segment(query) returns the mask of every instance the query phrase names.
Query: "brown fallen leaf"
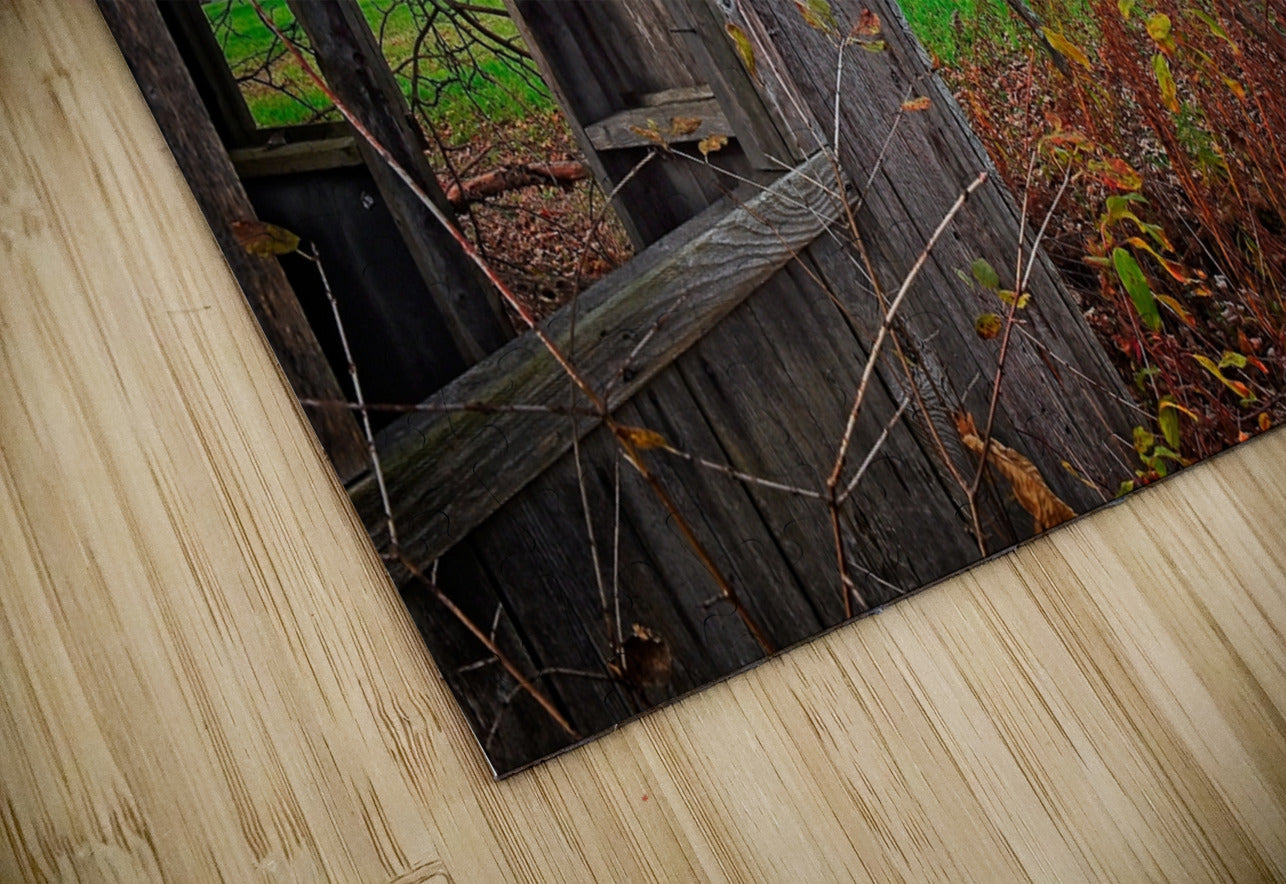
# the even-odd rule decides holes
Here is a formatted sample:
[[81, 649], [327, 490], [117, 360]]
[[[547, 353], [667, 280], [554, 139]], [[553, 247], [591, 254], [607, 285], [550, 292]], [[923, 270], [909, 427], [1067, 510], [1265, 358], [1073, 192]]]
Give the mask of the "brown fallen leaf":
[[233, 235], [238, 244], [250, 254], [262, 257], [288, 254], [297, 250], [301, 238], [285, 228], [258, 220], [238, 220], [231, 223]]
[[[1034, 518], [1034, 533], [1040, 533], [1075, 517], [1076, 513], [1050, 489], [1034, 464], [1016, 451], [1000, 443], [993, 437], [987, 447], [987, 462], [1011, 483], [1016, 501]], [[971, 413], [956, 414], [956, 428], [963, 444], [971, 451], [981, 457], [985, 443], [978, 432]]]
[[696, 132], [700, 127], [702, 123], [701, 118], [688, 116], [676, 116], [671, 119], [670, 124], [670, 135], [674, 138], [681, 138]]
[[637, 688], [658, 687], [668, 684], [672, 677], [672, 654], [667, 642], [646, 626], [636, 623], [632, 627], [632, 634], [623, 641], [621, 649], [621, 664], [611, 666], [617, 676]]
[[719, 151], [727, 145], [728, 141], [728, 136], [721, 134], [712, 134], [699, 141], [698, 148], [703, 156], [707, 157], [710, 153]]

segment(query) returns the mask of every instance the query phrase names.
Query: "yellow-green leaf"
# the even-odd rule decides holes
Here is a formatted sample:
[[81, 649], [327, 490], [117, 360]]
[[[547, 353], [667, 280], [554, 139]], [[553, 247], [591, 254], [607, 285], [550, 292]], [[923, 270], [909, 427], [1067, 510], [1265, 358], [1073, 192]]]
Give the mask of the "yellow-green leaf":
[[796, 0], [795, 4], [809, 26], [817, 30], [833, 35], [837, 30], [835, 17], [827, 0]]
[[256, 220], [250, 221], [233, 221], [231, 225], [234, 237], [238, 244], [249, 253], [261, 257], [271, 257], [295, 252], [300, 244], [300, 237], [288, 230], [280, 226]]
[[753, 45], [748, 37], [742, 29], [734, 23], [728, 22], [725, 26], [726, 31], [732, 39], [743, 63], [751, 75], [757, 79], [757, 65]]
[[1180, 107], [1177, 97], [1177, 87], [1168, 61], [1162, 53], [1156, 53], [1152, 59], [1152, 65], [1160, 90], [1163, 103], [1173, 113], [1179, 113]]
[[1013, 290], [1001, 289], [997, 293], [1001, 301], [1006, 304], [1016, 306], [1017, 309], [1023, 309], [1027, 307], [1031, 298], [1031, 294], [1025, 291], [1020, 297]]
[[1161, 398], [1158, 408], [1158, 424], [1169, 447], [1177, 451], [1180, 447], [1180, 438], [1179, 415], [1174, 398], [1168, 395]]
[[1174, 51], [1175, 45], [1171, 19], [1163, 13], [1159, 13], [1150, 17], [1145, 26], [1148, 34], [1163, 51], [1169, 53]]
[[1061, 34], [1048, 28], [1041, 28], [1050, 45], [1060, 53], [1079, 64], [1087, 70], [1091, 68], [1091, 63], [1085, 52]]
[[1150, 432], [1140, 425], [1133, 428], [1133, 442], [1135, 450], [1141, 455], [1146, 455], [1151, 452], [1155, 445], [1155, 436]]
[[1221, 369], [1214, 361], [1203, 355], [1193, 354], [1192, 358], [1196, 361], [1208, 372], [1232, 391], [1239, 396], [1244, 405], [1256, 401], [1256, 397], [1245, 383], [1231, 379], [1224, 375]]
[[1196, 327], [1196, 321], [1189, 311], [1187, 311], [1179, 301], [1171, 296], [1160, 294], [1155, 295], [1158, 302], [1167, 307], [1177, 315], [1180, 320], [1190, 327]]
[[998, 336], [1002, 330], [1003, 324], [1002, 318], [995, 313], [987, 312], [979, 315], [975, 321], [975, 330], [979, 337], [985, 340], [991, 340]]
[[1221, 369], [1231, 367], [1239, 369], [1245, 369], [1247, 362], [1247, 357], [1234, 351], [1225, 349], [1217, 366]]

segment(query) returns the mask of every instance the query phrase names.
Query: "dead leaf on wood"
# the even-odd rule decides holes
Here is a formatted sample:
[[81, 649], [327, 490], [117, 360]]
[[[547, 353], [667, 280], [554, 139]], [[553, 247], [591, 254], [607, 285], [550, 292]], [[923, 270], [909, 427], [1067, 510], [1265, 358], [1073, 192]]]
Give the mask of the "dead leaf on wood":
[[285, 228], [258, 220], [238, 220], [231, 223], [232, 232], [237, 243], [250, 254], [263, 257], [288, 254], [296, 251], [300, 243], [300, 237]]
[[641, 427], [627, 426], [621, 426], [616, 429], [617, 436], [628, 445], [639, 450], [649, 450], [654, 449], [673, 450], [664, 436], [653, 430]]
[[669, 683], [672, 676], [672, 654], [667, 642], [645, 626], [635, 623], [632, 627], [632, 634], [623, 641], [622, 649], [621, 677], [635, 687], [660, 687]]
[[660, 131], [655, 121], [649, 119], [647, 128], [634, 125], [628, 127], [634, 134], [668, 150], [668, 143], [666, 139]]
[[963, 413], [956, 416], [956, 428], [963, 444], [971, 451], [980, 456], [987, 447], [987, 462], [1010, 482], [1017, 502], [1034, 518], [1034, 533], [1040, 533], [1074, 517], [1076, 513], [1050, 489], [1034, 464], [1021, 454], [992, 438], [988, 447], [978, 433], [972, 414]]
[[676, 116], [671, 119], [670, 126], [671, 137], [678, 138], [689, 135], [697, 131], [700, 127], [702, 123], [701, 118], [688, 116]]
[[728, 142], [728, 136], [721, 134], [712, 134], [699, 141], [698, 148], [704, 157], [708, 157], [709, 154], [720, 150], [726, 146]]

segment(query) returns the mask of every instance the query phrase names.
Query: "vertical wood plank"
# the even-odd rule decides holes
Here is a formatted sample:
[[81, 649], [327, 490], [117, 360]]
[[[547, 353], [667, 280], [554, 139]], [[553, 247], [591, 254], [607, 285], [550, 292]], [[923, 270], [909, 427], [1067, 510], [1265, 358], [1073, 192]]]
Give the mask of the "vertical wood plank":
[[[338, 98], [353, 112], [449, 218], [452, 213], [425, 156], [421, 136], [360, 6], [353, 0], [331, 0], [325, 3], [292, 1], [289, 6], [310, 40], [320, 71]], [[358, 146], [424, 278], [435, 303], [467, 364], [473, 364], [501, 347], [513, 335], [497, 293], [429, 211], [367, 142], [360, 139]]]
[[[951, 96], [932, 70], [894, 2], [840, 2], [832, 5], [844, 33], [867, 6], [881, 18], [887, 51], [872, 54], [850, 46], [839, 90], [850, 99], [839, 103], [840, 159], [851, 180], [863, 184], [874, 174], [857, 221], [885, 290], [895, 290], [944, 213], [972, 179], [993, 167]], [[1130, 423], [1125, 407], [1129, 396], [1047, 257], [1040, 253], [1031, 278], [1032, 305], [1022, 314], [1028, 331], [1053, 355], [1048, 361], [1023, 335], [1011, 341], [995, 435], [1031, 458], [1056, 491], [1079, 511], [1102, 502], [1115, 486]], [[997, 358], [997, 342], [980, 340], [973, 328], [977, 314], [1002, 307], [994, 296], [971, 289], [956, 273], [985, 257], [1012, 286], [1016, 250], [1020, 241], [1019, 212], [993, 169], [992, 180], [974, 195], [931, 255], [901, 316], [905, 333], [953, 397], [979, 418], [985, 417]], [[825, 36], [809, 26], [794, 5], [755, 1], [742, 5], [747, 31], [771, 42], [817, 122], [816, 136], [829, 144], [834, 126], [837, 52]], [[881, 315], [874, 298], [855, 291], [849, 305], [868, 339], [878, 327]], [[927, 112], [903, 115], [900, 102], [912, 93], [929, 95], [933, 103]], [[1101, 494], [1091, 491], [1062, 467], [1064, 459], [1102, 487]], [[1087, 383], [1050, 370], [1045, 362], [1060, 360], [1091, 380]]]

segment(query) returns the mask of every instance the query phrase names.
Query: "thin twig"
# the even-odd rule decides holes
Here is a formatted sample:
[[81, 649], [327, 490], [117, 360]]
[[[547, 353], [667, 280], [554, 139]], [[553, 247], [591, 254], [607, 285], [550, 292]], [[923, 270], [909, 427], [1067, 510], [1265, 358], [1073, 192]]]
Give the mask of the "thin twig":
[[664, 488], [643, 462], [634, 446], [618, 433], [617, 437], [627, 459], [653, 491], [668, 513], [694, 553], [713, 579], [722, 597], [729, 602], [751, 634], [767, 654], [776, 653], [776, 646], [757, 623], [736, 592], [699, 539], [688, 521], [679, 510]]
[[886, 442], [895, 426], [912, 400], [913, 396], [907, 395], [902, 400], [894, 414], [886, 424], [881, 433], [859, 466], [853, 477], [836, 500], [837, 504], [842, 505], [854, 492], [873, 461]]
[[347, 365], [349, 376], [353, 385], [356, 402], [355, 406], [361, 417], [368, 454], [379, 492], [389, 538], [389, 548], [394, 555], [400, 555], [400, 547], [389, 494], [384, 477], [366, 402], [363, 393], [357, 369], [348, 341], [345, 328], [341, 318], [338, 305], [321, 261], [317, 247], [314, 243], [310, 252], [299, 251], [300, 256], [312, 262], [317, 269], [326, 296], [330, 305]]
[[743, 482], [803, 497], [824, 501], [827, 497], [821, 492], [767, 479], [738, 470], [728, 465], [715, 462], [672, 447], [666, 447], [660, 450], [693, 464]]
[[869, 354], [859, 384], [831, 474], [827, 481], [828, 488], [833, 493], [840, 480], [840, 475], [845, 462], [855, 426], [866, 396], [866, 392], [884, 343], [888, 336], [898, 311], [936, 244], [970, 196], [987, 181], [988, 175], [985, 171], [979, 174], [958, 197], [936, 228], [903, 280], [901, 286], [888, 307]]
[[420, 581], [451, 614], [495, 656], [502, 666], [516, 681], [572, 739], [578, 740], [582, 737], [547, 696], [508, 658], [493, 640], [472, 621], [444, 591], [405, 556], [400, 556], [399, 561], [411, 575]]

